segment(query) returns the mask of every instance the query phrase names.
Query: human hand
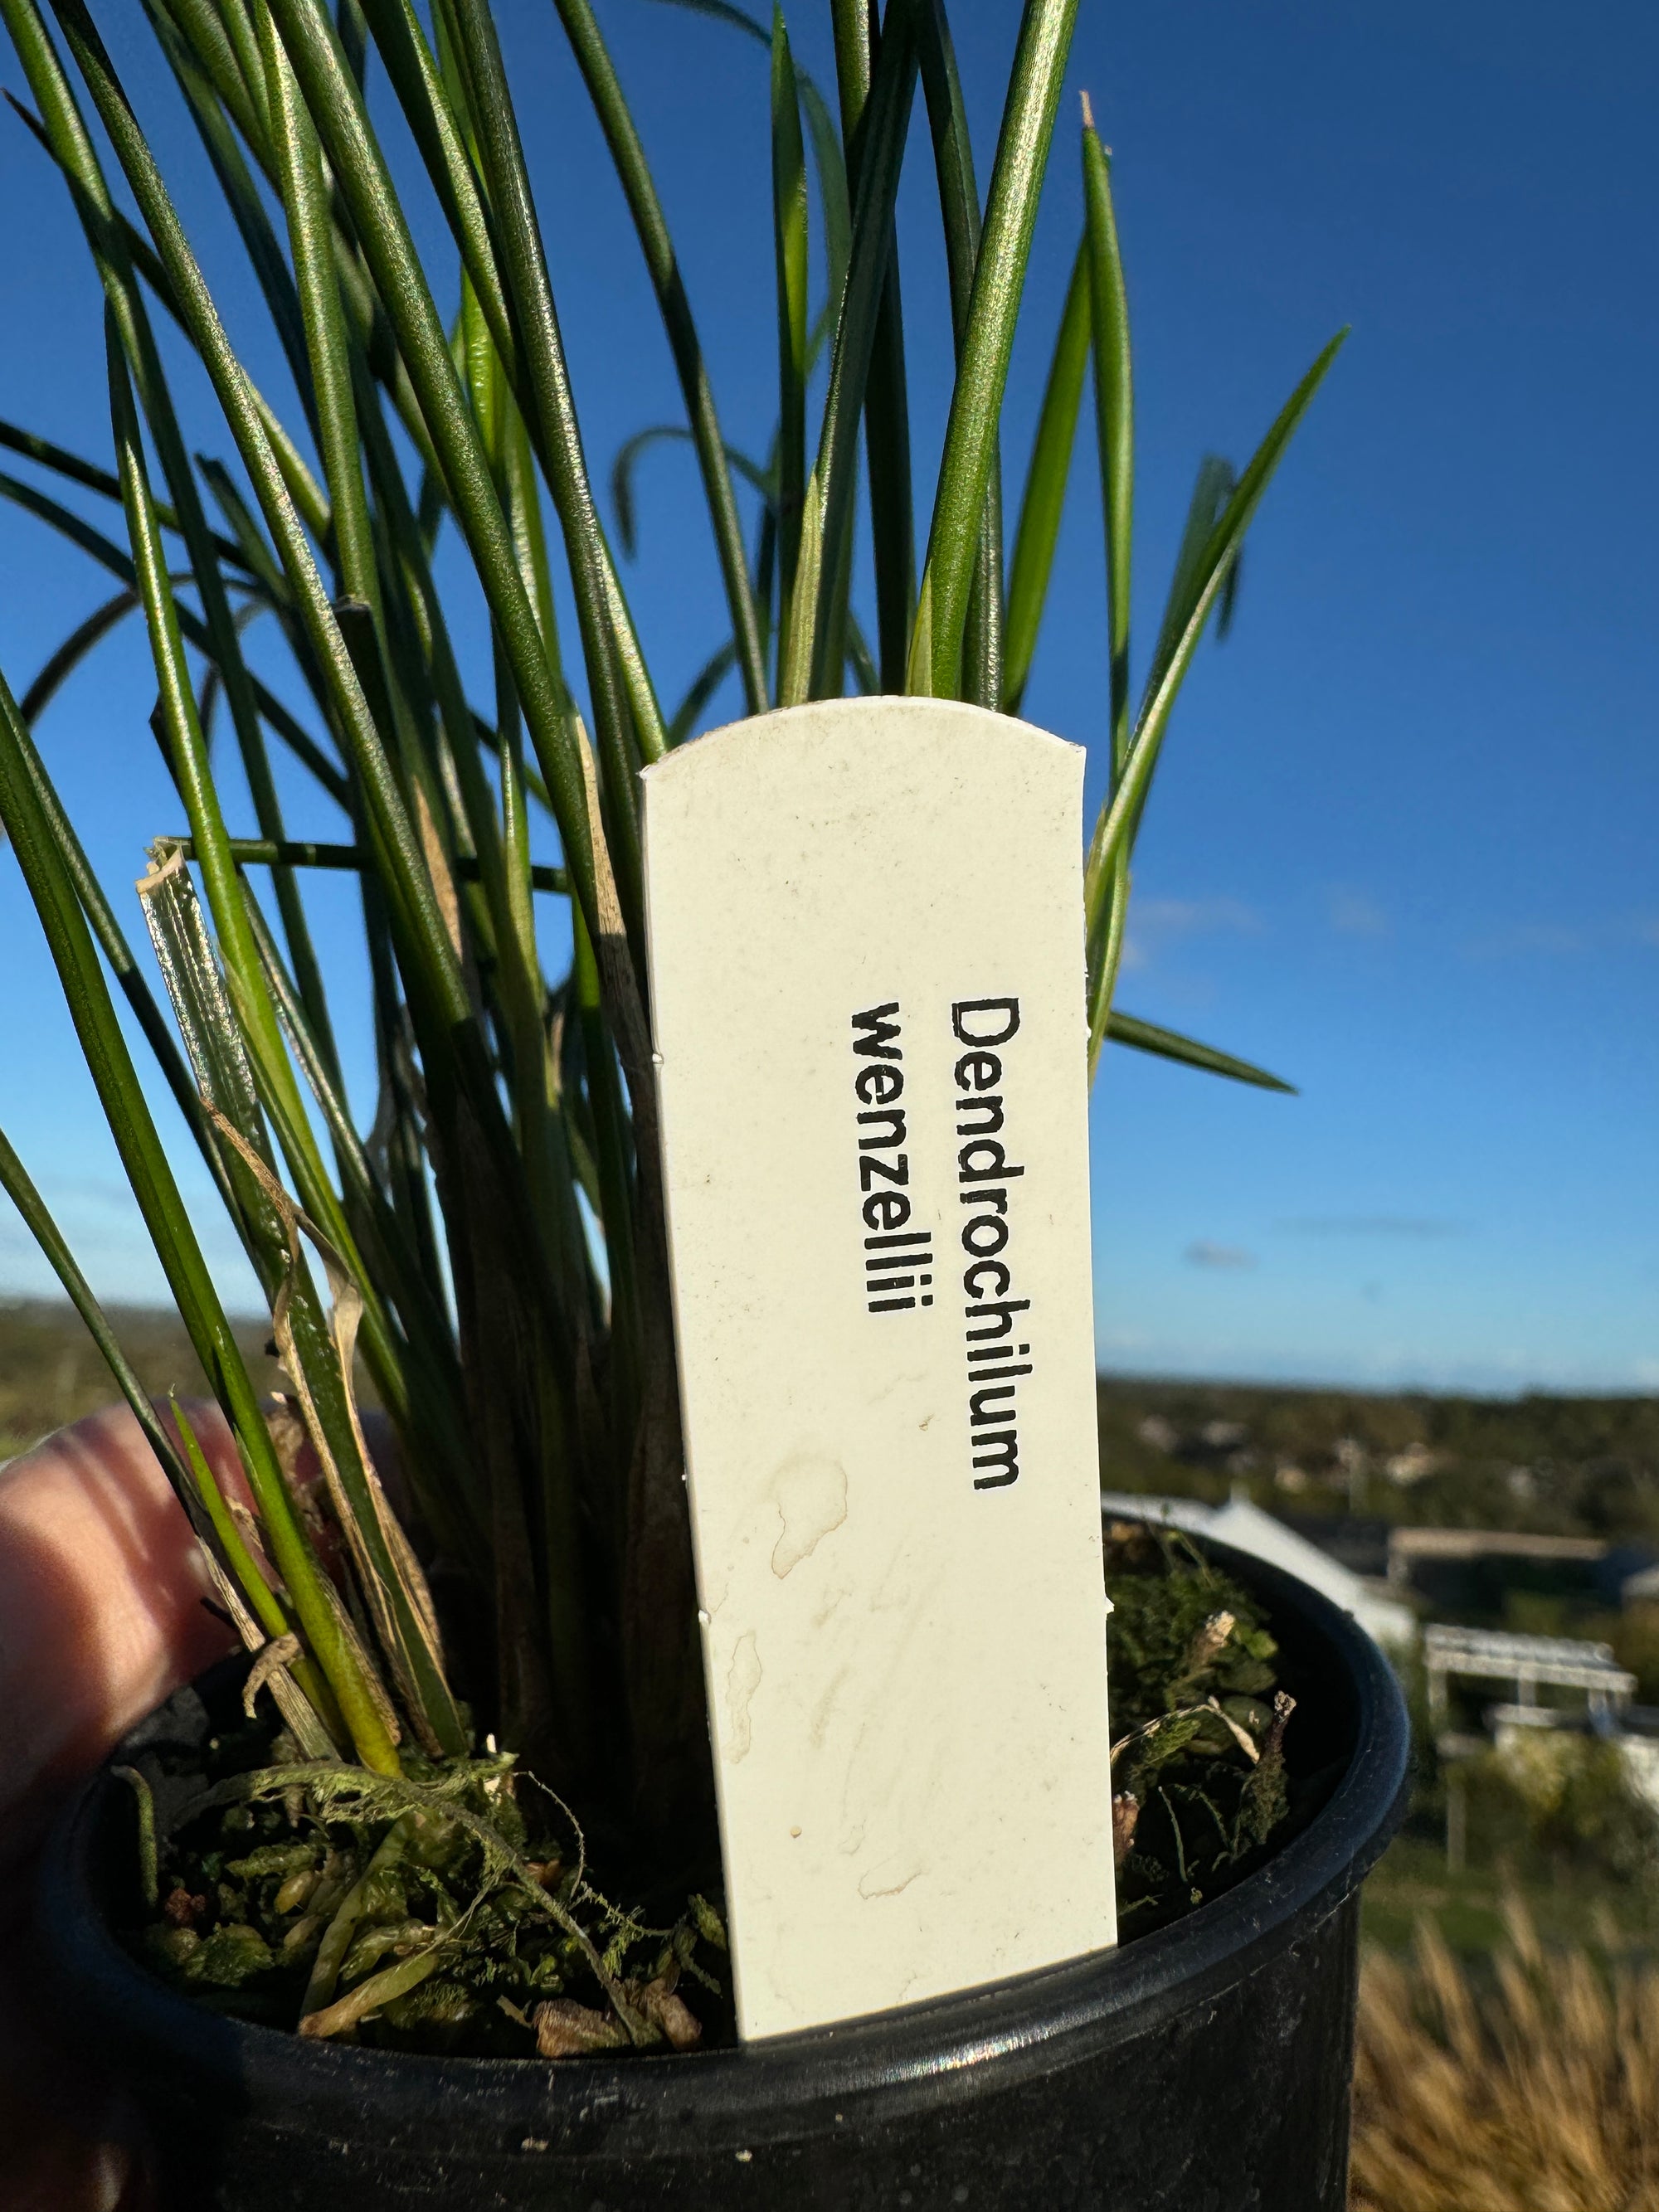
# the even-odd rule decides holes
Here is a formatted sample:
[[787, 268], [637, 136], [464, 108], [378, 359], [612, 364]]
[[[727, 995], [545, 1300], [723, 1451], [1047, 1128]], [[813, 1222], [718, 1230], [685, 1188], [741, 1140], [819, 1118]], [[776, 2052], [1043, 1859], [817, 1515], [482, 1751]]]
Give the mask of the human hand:
[[[97, 2120], [44, 2005], [24, 1927], [33, 1858], [63, 1798], [147, 1712], [231, 1649], [234, 1637], [210, 1606], [213, 1589], [193, 1535], [133, 1414], [123, 1406], [79, 1420], [0, 1470], [0, 2204], [14, 2212], [137, 2212], [138, 2183], [124, 2148], [97, 2140]], [[189, 1407], [192, 1425], [221, 1479], [240, 1487], [239, 1457], [222, 1413], [211, 1404]]]

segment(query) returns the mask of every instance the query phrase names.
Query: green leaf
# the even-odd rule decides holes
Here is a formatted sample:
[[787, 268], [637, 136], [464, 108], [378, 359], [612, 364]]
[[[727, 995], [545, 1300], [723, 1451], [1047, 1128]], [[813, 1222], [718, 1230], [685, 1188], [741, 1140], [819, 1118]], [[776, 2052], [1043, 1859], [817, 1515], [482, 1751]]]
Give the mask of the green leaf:
[[[1204, 551], [1237, 482], [1230, 462], [1220, 457], [1207, 454], [1200, 460], [1173, 571], [1164, 616], [1149, 671], [1148, 690], [1154, 689], [1166, 670], [1201, 586], [1201, 562]], [[1241, 552], [1233, 553], [1216, 607], [1218, 631], [1223, 629], [1231, 606]]]
[[763, 45], [771, 46], [771, 37], [764, 25], [728, 0], [664, 0], [664, 3], [732, 27], [750, 34]]
[[[924, 0], [919, 20], [920, 64], [933, 143], [951, 293], [953, 337], [958, 367], [966, 337], [981, 242], [981, 215], [967, 121], [944, 0]], [[966, 617], [963, 697], [994, 710], [1000, 705], [1003, 686], [1004, 626], [1001, 469], [994, 445], [989, 466], [977, 556]]]
[[1129, 842], [1127, 839], [1120, 843], [1114, 856], [1101, 924], [1087, 945], [1087, 990], [1089, 1010], [1089, 1071], [1091, 1080], [1106, 1031], [1127, 934], [1127, 918], [1131, 890]]
[[[142, 298], [120, 234], [112, 229], [106, 188], [54, 67], [51, 102], [42, 94], [49, 142], [67, 171], [79, 177], [77, 201], [103, 278], [107, 314], [137, 388], [187, 550], [202, 605], [202, 619], [222, 681], [261, 828], [267, 836], [281, 838], [283, 824], [267, 757], [255, 690], [241, 657], [239, 633]], [[287, 276], [265, 216], [218, 110], [166, 31], [157, 24], [187, 94], [194, 100], [221, 177], [237, 209], [246, 246], [266, 286], [280, 325], [291, 301]], [[297, 972], [322, 1035], [329, 1035], [320, 975], [295, 884], [279, 874], [277, 896]], [[153, 611], [155, 587], [145, 578], [146, 556], [135, 536], [135, 554], [148, 611]], [[122, 494], [133, 527], [127, 471], [123, 467]], [[148, 511], [153, 518], [155, 501], [145, 486]], [[159, 589], [170, 590], [163, 572]]]
[[[872, 689], [901, 692], [915, 595], [915, 514], [900, 268], [896, 242], [890, 242], [872, 349], [865, 402], [865, 430], [881, 678]], [[854, 182], [863, 171], [873, 63], [881, 41], [878, 13], [871, 0], [836, 0], [832, 10], [845, 167]]]
[[[241, 135], [263, 161], [268, 107], [263, 68], [253, 27], [244, 0], [230, 0], [222, 8], [216, 0], [161, 0], [179, 38], [187, 40], [193, 59], [212, 87], [214, 96], [226, 106]], [[155, 0], [146, 0], [147, 13], [155, 16]]]
[[733, 665], [736, 650], [729, 639], [708, 661], [694, 678], [669, 723], [670, 744], [678, 746], [692, 735], [697, 721]]
[[1118, 846], [1130, 833], [1152, 772], [1174, 704], [1212, 605], [1271, 477], [1346, 336], [1346, 327], [1328, 343], [1291, 395], [1234, 489], [1194, 567], [1194, 597], [1165, 667], [1144, 698], [1123, 772], [1096, 823], [1085, 872], [1085, 902], [1091, 940], [1104, 909], [1104, 878]]
[[281, 191], [295, 270], [293, 313], [301, 360], [295, 380], [309, 401], [329, 495], [338, 595], [364, 599], [383, 623], [374, 544], [364, 482], [346, 317], [336, 271], [332, 222], [316, 133], [269, 13], [261, 13], [261, 43], [274, 168]]
[[[1109, 161], [1095, 131], [1088, 96], [1083, 95], [1082, 162], [1085, 220], [1084, 254], [1087, 270], [1098, 459], [1105, 529], [1109, 752], [1113, 785], [1123, 775], [1129, 750], [1129, 637], [1134, 459], [1133, 374], [1127, 295], [1111, 191]], [[1105, 1034], [1126, 937], [1133, 827], [1117, 846], [1086, 944], [1091, 1073]]]
[[[577, 910], [573, 908], [573, 956], [571, 988], [580, 1038], [586, 1094], [592, 1128], [599, 1212], [605, 1229], [607, 1255], [611, 1256], [611, 1309], [616, 1364], [609, 1381], [612, 1413], [623, 1434], [633, 1431], [637, 1422], [647, 1369], [645, 1314], [635, 1238], [637, 1161], [617, 1075], [615, 1052], [603, 1020], [601, 982], [594, 951]], [[620, 1503], [616, 1511], [620, 1551], [626, 1556], [628, 1540], [626, 1505]]]
[[240, 492], [222, 463], [199, 453], [195, 458], [199, 474], [234, 534], [241, 553], [242, 564], [247, 568], [265, 603], [283, 617], [289, 613], [289, 601], [286, 581], [280, 567]]
[[992, 178], [969, 310], [951, 402], [907, 678], [908, 691], [947, 698], [959, 696], [963, 643], [973, 572], [981, 552], [984, 510], [997, 442], [1004, 388], [1058, 100], [1078, 0], [1026, 0]]
[[[155, 0], [145, 0], [145, 9], [182, 93], [240, 237], [314, 436], [317, 422], [296, 287], [267, 212], [237, 140], [230, 118], [191, 48]], [[233, 4], [227, 12], [230, 20], [241, 21], [240, 8]]]
[[[818, 181], [827, 272], [824, 308], [809, 345], [809, 359], [817, 359], [820, 333], [836, 325], [844, 301], [852, 243], [852, 222], [846, 164], [836, 125], [815, 83], [802, 71], [798, 81]], [[849, 621], [854, 532], [849, 529], [844, 535], [836, 574], [823, 603], [822, 634], [815, 635], [811, 686], [813, 697], [839, 696], [845, 659], [844, 639]], [[873, 487], [876, 514], [894, 497], [890, 486]], [[878, 587], [879, 592], [881, 562], [878, 558]], [[871, 417], [866, 397], [866, 430]]]
[[[652, 447], [661, 442], [693, 442], [692, 434], [681, 425], [657, 424], [636, 432], [620, 447], [611, 469], [611, 489], [619, 537], [624, 552], [630, 559], [637, 553], [637, 511], [633, 482], [639, 461]], [[728, 465], [769, 503], [775, 497], [773, 477], [734, 447], [727, 447], [724, 449]]]
[[851, 252], [852, 216], [847, 170], [837, 127], [817, 87], [805, 72], [796, 72], [801, 107], [805, 118], [819, 188], [820, 210], [824, 235], [827, 279], [825, 301], [832, 318], [838, 313]]
[[864, 407], [892, 253], [893, 219], [916, 74], [913, 20], [915, 0], [897, 0], [877, 58], [866, 108], [861, 120], [852, 255], [842, 313], [837, 325], [817, 453], [807, 492], [801, 568], [787, 601], [779, 686], [781, 705], [840, 688], [842, 646], [839, 609], [844, 599], [858, 467], [857, 426]]
[[[71, 481], [118, 503], [120, 496], [118, 479], [113, 473], [92, 464], [45, 439], [10, 423], [0, 420], [0, 447], [31, 459]], [[220, 558], [240, 569], [246, 567], [240, 548], [229, 538], [216, 536], [212, 542]], [[170, 507], [158, 503], [158, 518], [163, 527], [177, 532], [180, 526]]]
[[[33, 488], [0, 472], [0, 495], [31, 513], [78, 546], [131, 588], [136, 574], [130, 556], [106, 537]], [[348, 811], [350, 802], [346, 780], [281, 701], [256, 678], [252, 685], [259, 714], [303, 763], [335, 803]], [[184, 637], [191, 645], [211, 659], [214, 647], [203, 623], [187, 608], [180, 604], [176, 610]]]
[[[362, 872], [375, 866], [374, 856], [357, 846], [301, 840], [273, 841], [231, 837], [226, 842], [231, 856], [239, 866], [255, 865], [289, 866], [335, 872]], [[565, 871], [556, 866], [538, 864], [532, 869], [532, 887], [538, 891], [568, 896], [568, 882]], [[456, 863], [456, 874], [465, 880], [478, 881], [482, 871], [477, 857], [461, 857]], [[169, 836], [158, 842], [177, 848], [186, 860], [196, 859], [193, 840], [186, 836]]]
[[[624, 718], [631, 710], [643, 745], [661, 749], [661, 726], [623, 593], [597, 519], [532, 195], [492, 18], [478, 0], [453, 0], [470, 83], [482, 179], [489, 195], [500, 283], [511, 302], [511, 327], [481, 283], [479, 296], [554, 498], [573, 581], [614, 848], [610, 857], [635, 958], [642, 949], [635, 786]], [[349, 198], [356, 196], [358, 228], [439, 446], [451, 498], [503, 638], [538, 760], [556, 806], [566, 859], [592, 929], [599, 932], [600, 875], [580, 738], [541, 650], [540, 633], [519, 578], [502, 574], [502, 523], [473, 422], [455, 386], [453, 367], [411, 237], [358, 94], [308, 0], [275, 0], [313, 112]], [[608, 985], [629, 1000], [617, 1008], [620, 1032], [641, 1039], [629, 1084], [650, 1079], [635, 975], [608, 970]], [[304, 61], [289, 34], [289, 18], [305, 31]]]
[[[777, 488], [779, 569], [783, 617], [780, 653], [780, 702], [786, 704], [805, 696], [805, 668], [810, 665], [810, 637], [802, 648], [802, 633], [810, 606], [796, 607], [796, 584], [801, 557], [806, 487], [805, 434], [808, 299], [808, 217], [805, 165], [797, 83], [781, 9], [775, 7], [772, 38], [771, 100], [772, 202], [779, 393]], [[802, 672], [787, 685], [782, 672], [786, 665]]]
[[127, 587], [104, 602], [80, 623], [46, 660], [24, 695], [19, 709], [26, 724], [32, 726], [76, 668], [119, 623], [140, 604], [136, 592]]
[[[9, 1196], [86, 1326], [205, 1552], [217, 1590], [246, 1650], [258, 1650], [267, 1640], [289, 1632], [291, 1624], [279, 1601], [252, 1559], [176, 1400], [173, 1410], [189, 1452], [188, 1464], [179, 1454], [44, 1202], [3, 1133], [0, 1131], [0, 1188]], [[284, 1717], [307, 1758], [338, 1757], [337, 1748], [304, 1692], [282, 1669], [282, 1680], [271, 1684]]]
[[189, 814], [213, 913], [234, 987], [249, 1048], [258, 1065], [262, 1085], [283, 1114], [296, 1142], [290, 1163], [314, 1209], [344, 1235], [286, 1053], [246, 918], [240, 878], [225, 848], [226, 828], [206, 752], [174, 600], [163, 562], [134, 400], [118, 337], [116, 317], [106, 313], [106, 344], [112, 423], [139, 590], [143, 597], [160, 696], [158, 711], [172, 769]]
[[126, 1358], [110, 1324], [42, 1198], [4, 1133], [0, 1130], [0, 1184], [54, 1272], [86, 1326], [175, 1492], [189, 1511], [192, 1485], [173, 1440], [156, 1415], [149, 1394]]
[[[82, 0], [59, 0], [59, 11], [75, 56], [162, 259], [197, 349], [235, 439], [319, 665], [325, 674], [337, 727], [349, 744], [365, 803], [388, 854], [387, 884], [410, 937], [422, 945], [422, 967], [457, 1025], [470, 1022], [471, 1009], [413, 828], [244, 372], [236, 360], [155, 163]], [[68, 89], [53, 82], [55, 62], [32, 47], [23, 56], [44, 112], [48, 93], [63, 113]], [[106, 197], [89, 149], [76, 151], [65, 119], [60, 153], [88, 189]], [[30, 12], [28, 0], [0, 0], [21, 51], [17, 22]]]
[[326, 1686], [332, 1686], [363, 1763], [384, 1771], [398, 1771], [397, 1756], [322, 1589], [319, 1570], [288, 1492], [251, 1380], [208, 1271], [132, 1066], [72, 881], [53, 841], [25, 762], [23, 728], [9, 690], [0, 677], [0, 811], [59, 972], [80, 1042], [137, 1200], [194, 1346], [235, 1433], [272, 1556], [323, 1677], [308, 1671], [303, 1685], [327, 1721], [334, 1707]]
[[848, 665], [859, 689], [865, 696], [874, 696], [881, 690], [880, 673], [866, 639], [856, 620], [849, 618], [848, 645]]
[[1296, 1087], [1256, 1066], [1177, 1033], [1114, 1010], [1109, 1015], [1105, 1033], [1108, 1040], [1255, 1086], [1293, 1096], [1297, 1094]]
[[763, 712], [767, 702], [764, 651], [749, 580], [741, 529], [727, 465], [733, 459], [722, 437], [702, 348], [665, 217], [641, 141], [588, 0], [556, 0], [606, 137], [653, 282], [682, 388], [721, 568], [749, 712]]
[[1079, 246], [1065, 301], [1026, 475], [1009, 575], [1004, 676], [1003, 711], [1018, 714], [1028, 683], [1053, 568], [1083, 388], [1091, 356], [1091, 290], [1086, 243]]
[[1127, 295], [1110, 186], [1109, 165], [1088, 113], [1087, 104], [1082, 139], [1085, 224], [1097, 438], [1106, 539], [1111, 759], [1114, 779], [1122, 775], [1129, 745], [1129, 635], [1133, 499], [1133, 417], [1132, 362]]

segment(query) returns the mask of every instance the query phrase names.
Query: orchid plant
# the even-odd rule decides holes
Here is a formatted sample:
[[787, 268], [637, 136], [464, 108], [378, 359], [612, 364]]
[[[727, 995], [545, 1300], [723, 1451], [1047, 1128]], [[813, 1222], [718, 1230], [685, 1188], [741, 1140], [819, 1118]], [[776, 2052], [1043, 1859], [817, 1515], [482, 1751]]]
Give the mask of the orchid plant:
[[[70, 194], [103, 296], [112, 467], [0, 422], [0, 443], [29, 468], [0, 490], [105, 568], [112, 588], [16, 697], [0, 680], [0, 818], [33, 897], [131, 1188], [240, 1460], [243, 1486], [216, 1473], [187, 1415], [155, 1410], [22, 1164], [0, 1137], [0, 1177], [92, 1330], [206, 1552], [221, 1601], [282, 1716], [285, 1790], [303, 1783], [321, 1832], [351, 1812], [358, 1858], [325, 1878], [299, 2013], [312, 2033], [343, 2032], [477, 1940], [478, 1899], [534, 1891], [636, 2042], [672, 2017], [586, 1932], [583, 1886], [543, 1881], [501, 1810], [512, 1759], [573, 1807], [642, 1888], [708, 1865], [710, 1796], [642, 966], [639, 769], [694, 735], [732, 671], [748, 714], [850, 692], [927, 694], [1018, 714], [1032, 667], [1091, 366], [1106, 552], [1102, 729], [1110, 784], [1086, 854], [1089, 1036], [1274, 1088], [1264, 1072], [1115, 1009], [1133, 846], [1176, 700], [1211, 618], [1224, 625], [1246, 528], [1341, 338], [1317, 356], [1244, 470], [1201, 465], [1159, 630], [1131, 683], [1133, 383], [1110, 161], [1085, 109], [1079, 241], [1011, 536], [1005, 527], [1001, 406], [1078, 0], [1024, 0], [988, 191], [978, 184], [943, 0], [830, 0], [836, 82], [823, 91], [796, 63], [781, 12], [767, 26], [723, 0], [682, 0], [769, 55], [778, 409], [751, 457], [727, 442], [665, 210], [592, 0], [553, 0], [631, 216], [684, 398], [684, 421], [645, 428], [617, 457], [608, 532], [583, 439], [514, 90], [488, 0], [144, 0], [143, 15], [222, 191], [281, 350], [283, 388], [262, 392], [232, 346], [178, 201], [85, 0], [0, 0], [27, 91], [8, 98]], [[178, 797], [138, 890], [152, 968], [92, 871], [36, 736], [48, 702], [102, 639], [135, 612], [149, 633], [156, 697], [141, 701]], [[662, 701], [624, 585], [640, 454], [665, 437], [693, 447], [728, 628], [682, 700]], [[915, 506], [895, 207], [919, 89], [934, 162], [949, 281], [956, 381], [932, 501]], [[135, 1032], [155, 1060], [267, 1299], [286, 1389], [275, 1413], [252, 1381], [133, 1061]], [[474, 1851], [473, 1905], [342, 1978], [369, 1872], [433, 1827]], [[349, 871], [360, 890], [379, 1086], [371, 1121], [354, 1114], [305, 890], [315, 871]], [[191, 453], [157, 325], [181, 332], [220, 410], [221, 457]], [[438, 553], [452, 538], [489, 615], [489, 680], [469, 683]], [[444, 251], [422, 254], [396, 174], [415, 165], [443, 217]], [[248, 657], [253, 623], [280, 632], [305, 704], [292, 707]], [[402, 1480], [395, 1510], [364, 1435], [362, 1389], [384, 1410]], [[289, 832], [296, 777], [326, 838]], [[539, 817], [557, 834], [558, 865], [532, 861]], [[234, 750], [236, 805], [211, 742], [219, 724]], [[538, 927], [546, 900], [565, 908], [568, 935]]]

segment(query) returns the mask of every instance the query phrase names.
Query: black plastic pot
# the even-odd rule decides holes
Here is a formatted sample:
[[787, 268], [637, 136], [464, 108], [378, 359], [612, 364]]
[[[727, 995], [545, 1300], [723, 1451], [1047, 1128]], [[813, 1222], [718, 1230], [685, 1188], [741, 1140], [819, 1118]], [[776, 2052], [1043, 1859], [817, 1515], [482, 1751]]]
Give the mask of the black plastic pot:
[[1401, 1804], [1409, 1743], [1406, 1711], [1387, 1662], [1355, 1625], [1304, 1583], [1218, 1546], [1222, 1562], [1267, 1605], [1299, 1705], [1289, 1740], [1306, 1771], [1331, 1764], [1340, 1776], [1322, 1810], [1261, 1869], [1182, 1922], [1122, 1948], [972, 1994], [756, 2046], [610, 2063], [453, 2060], [334, 2047], [218, 2017], [171, 1992], [137, 1966], [113, 1936], [106, 1914], [132, 1893], [131, 1800], [102, 1777], [70, 1808], [46, 1863], [42, 1898], [52, 1971], [89, 2069], [106, 2069], [147, 2149], [159, 2212], [329, 2212], [421, 2207], [430, 2212], [640, 2212], [640, 2207], [787, 2208], [787, 2212], [1095, 2208], [1117, 2212], [1339, 2212], [1345, 2197], [1359, 1884], [1392, 1832]]

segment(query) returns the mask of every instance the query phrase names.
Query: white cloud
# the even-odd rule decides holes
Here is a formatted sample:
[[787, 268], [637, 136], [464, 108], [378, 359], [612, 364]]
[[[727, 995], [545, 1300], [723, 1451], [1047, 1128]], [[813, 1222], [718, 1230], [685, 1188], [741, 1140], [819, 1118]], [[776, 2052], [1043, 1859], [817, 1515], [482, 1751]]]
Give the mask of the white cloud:
[[1331, 927], [1339, 933], [1373, 939], [1385, 939], [1393, 933], [1389, 915], [1376, 902], [1361, 891], [1338, 886], [1328, 892], [1328, 912]]
[[1200, 1239], [1189, 1245], [1183, 1255], [1188, 1264], [1203, 1268], [1218, 1270], [1247, 1270], [1254, 1268], [1257, 1263], [1255, 1255], [1246, 1249]]
[[1218, 934], [1261, 934], [1266, 926], [1261, 915], [1246, 903], [1231, 898], [1192, 899], [1149, 897], [1132, 902], [1122, 962], [1125, 969], [1143, 969], [1152, 964], [1160, 952], [1176, 944]]
[[1467, 1234], [1469, 1224], [1454, 1218], [1434, 1216], [1414, 1216], [1391, 1213], [1371, 1215], [1340, 1215], [1303, 1217], [1285, 1220], [1277, 1224], [1281, 1230], [1293, 1234], [1351, 1237], [1395, 1237], [1412, 1238], [1434, 1238]]
[[1538, 953], [1557, 956], [1579, 955], [1589, 950], [1595, 933], [1582, 928], [1552, 923], [1525, 923], [1502, 929], [1468, 942], [1464, 948], [1467, 957], [1476, 959], [1498, 958]]
[[1488, 959], [1539, 954], [1559, 957], [1581, 956], [1601, 949], [1634, 945], [1659, 948], [1659, 915], [1638, 914], [1577, 923], [1526, 922], [1498, 929], [1466, 942], [1463, 949], [1466, 958]]

